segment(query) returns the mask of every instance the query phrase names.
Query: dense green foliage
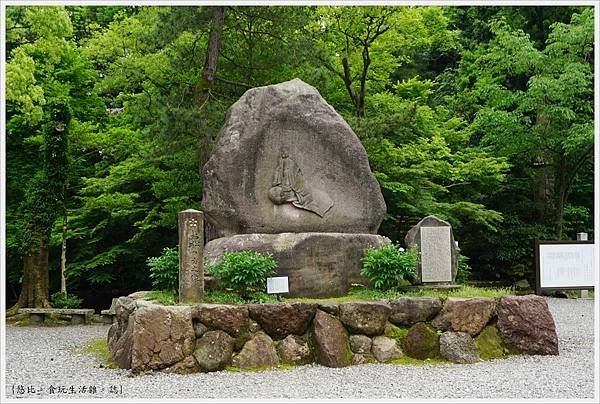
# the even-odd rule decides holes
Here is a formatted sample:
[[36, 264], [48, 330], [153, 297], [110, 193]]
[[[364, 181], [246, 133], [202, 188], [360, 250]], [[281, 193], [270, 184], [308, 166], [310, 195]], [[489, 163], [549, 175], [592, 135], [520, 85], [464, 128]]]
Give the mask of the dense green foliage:
[[419, 258], [418, 251], [414, 248], [405, 249], [395, 244], [390, 244], [381, 246], [377, 248], [368, 247], [365, 251], [364, 256], [361, 260], [362, 264], [361, 275], [365, 276], [371, 282], [371, 286], [378, 290], [388, 290], [401, 285], [403, 281], [412, 279], [416, 274]]
[[248, 298], [253, 293], [266, 291], [266, 278], [273, 274], [278, 264], [271, 254], [264, 254], [254, 251], [246, 250], [244, 251], [224, 253], [221, 259], [216, 263], [205, 268], [205, 272], [216, 277], [224, 288], [232, 290], [244, 299]]
[[151, 280], [153, 289], [161, 291], [177, 291], [179, 286], [179, 252], [177, 247], [173, 248], [165, 247], [163, 250], [161, 255], [157, 257], [149, 257], [147, 260], [147, 264], [150, 271], [149, 276]]
[[71, 295], [67, 295], [61, 292], [57, 292], [50, 296], [51, 302], [51, 306], [54, 308], [60, 308], [73, 309], [81, 307], [82, 300], [76, 296]]
[[[45, 237], [49, 246], [50, 291], [58, 291], [62, 228], [66, 216], [67, 289], [77, 292], [104, 290], [111, 296], [148, 288], [152, 281], [146, 268], [146, 258], [159, 256], [163, 248], [177, 244], [177, 211], [201, 207], [202, 181], [199, 168], [207, 159], [228, 107], [250, 88], [298, 78], [316, 87], [327, 101], [343, 115], [362, 141], [387, 203], [387, 213], [379, 232], [400, 243], [408, 229], [423, 217], [432, 213], [452, 224], [463, 253], [470, 258], [473, 279], [513, 281], [527, 277], [532, 282], [532, 239], [574, 238], [575, 232], [587, 231], [593, 239], [593, 57], [594, 21], [592, 7], [389, 7], [253, 7], [230, 6], [225, 9], [222, 31], [215, 30], [218, 7], [81, 6], [65, 7], [13, 6], [6, 7], [6, 208], [7, 300], [15, 302], [23, 279], [23, 257]], [[208, 44], [217, 34], [219, 42], [213, 82], [207, 82]], [[56, 110], [68, 111], [68, 126], [57, 131]]]

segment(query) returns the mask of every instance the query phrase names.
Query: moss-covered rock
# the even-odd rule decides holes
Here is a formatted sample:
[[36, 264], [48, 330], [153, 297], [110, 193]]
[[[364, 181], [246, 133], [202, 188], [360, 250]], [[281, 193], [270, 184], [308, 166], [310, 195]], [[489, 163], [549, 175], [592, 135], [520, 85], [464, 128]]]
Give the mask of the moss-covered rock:
[[480, 358], [484, 360], [494, 359], [506, 357], [508, 353], [508, 350], [504, 344], [497, 328], [493, 326], [486, 326], [475, 339], [475, 344]]
[[420, 322], [412, 326], [408, 331], [406, 337], [403, 338], [402, 343], [402, 349], [405, 354], [413, 358], [419, 359], [436, 358], [440, 357], [439, 342], [439, 335], [437, 331], [427, 324]]

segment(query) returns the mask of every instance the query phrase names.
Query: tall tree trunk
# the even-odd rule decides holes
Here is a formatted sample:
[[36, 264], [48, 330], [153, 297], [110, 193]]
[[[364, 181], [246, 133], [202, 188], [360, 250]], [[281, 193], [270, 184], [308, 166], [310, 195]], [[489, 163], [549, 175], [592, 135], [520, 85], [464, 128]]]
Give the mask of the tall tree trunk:
[[220, 43], [224, 22], [226, 7], [224, 6], [219, 6], [214, 9], [211, 25], [208, 44], [206, 51], [204, 64], [202, 72], [202, 77], [197, 86], [196, 98], [196, 102], [199, 107], [202, 107], [207, 101], [210, 96], [210, 92], [213, 86], [215, 80], [220, 49]]
[[[226, 6], [219, 6], [214, 8], [209, 37], [209, 40], [205, 56], [205, 60], [202, 72], [202, 77], [196, 88], [196, 106], [201, 110], [209, 100], [215, 79], [216, 79], [217, 66], [220, 50], [221, 36], [223, 28], [226, 9]], [[201, 125], [204, 136], [198, 141], [198, 149], [199, 169], [201, 173], [204, 164], [208, 161], [209, 155], [209, 146], [212, 141], [212, 132], [202, 121]]]
[[63, 200], [63, 219], [62, 236], [61, 259], [60, 272], [61, 282], [60, 291], [66, 295], [67, 294], [66, 285], [66, 279], [65, 275], [66, 267], [67, 238], [68, 220], [68, 213], [66, 205], [66, 197]]
[[23, 274], [23, 286], [19, 297], [18, 306], [22, 308], [25, 307], [33, 307], [37, 308], [50, 306], [48, 295], [49, 282], [48, 263], [48, 250], [43, 236], [40, 234], [37, 235], [38, 245], [30, 250], [30, 252], [24, 257]]

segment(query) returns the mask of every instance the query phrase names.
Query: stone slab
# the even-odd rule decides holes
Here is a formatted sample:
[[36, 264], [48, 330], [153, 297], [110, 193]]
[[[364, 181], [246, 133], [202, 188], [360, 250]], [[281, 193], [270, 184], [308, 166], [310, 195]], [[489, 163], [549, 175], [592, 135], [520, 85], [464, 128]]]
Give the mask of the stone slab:
[[296, 297], [326, 297], [344, 295], [352, 283], [360, 283], [365, 284], [369, 281], [360, 275], [361, 265], [360, 260], [368, 246], [375, 247], [385, 244], [389, 244], [390, 240], [383, 236], [368, 234], [325, 233], [283, 233], [279, 234], [248, 234], [222, 238], [210, 241], [205, 247], [205, 257], [210, 264], [219, 260], [225, 252], [232, 252], [246, 250], [252, 250], [264, 253], [271, 253], [278, 263], [277, 276], [287, 276], [289, 280], [289, 293], [285, 296]]
[[451, 259], [452, 261], [450, 245], [451, 240], [450, 235], [450, 227], [421, 227], [421, 278], [422, 282], [451, 282], [452, 278]]

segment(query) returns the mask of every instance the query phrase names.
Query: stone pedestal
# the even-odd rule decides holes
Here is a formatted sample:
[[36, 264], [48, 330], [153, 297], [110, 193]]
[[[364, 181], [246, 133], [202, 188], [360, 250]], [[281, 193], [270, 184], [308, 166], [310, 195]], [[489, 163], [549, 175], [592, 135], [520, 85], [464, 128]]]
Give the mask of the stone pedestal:
[[181, 303], [196, 303], [202, 301], [204, 288], [203, 255], [204, 245], [204, 217], [202, 212], [197, 210], [190, 209], [178, 213], [179, 231], [179, 299]]
[[315, 233], [245, 234], [219, 238], [206, 243], [205, 252], [207, 261], [213, 263], [219, 260], [225, 252], [233, 252], [245, 250], [252, 250], [264, 253], [271, 253], [278, 263], [277, 276], [287, 276], [289, 281], [289, 297], [324, 297], [339, 296], [345, 294], [353, 283], [367, 284], [368, 280], [360, 275], [362, 265], [360, 261], [367, 247], [376, 247], [391, 243], [389, 239], [380, 235], [366, 234], [332, 233]]

